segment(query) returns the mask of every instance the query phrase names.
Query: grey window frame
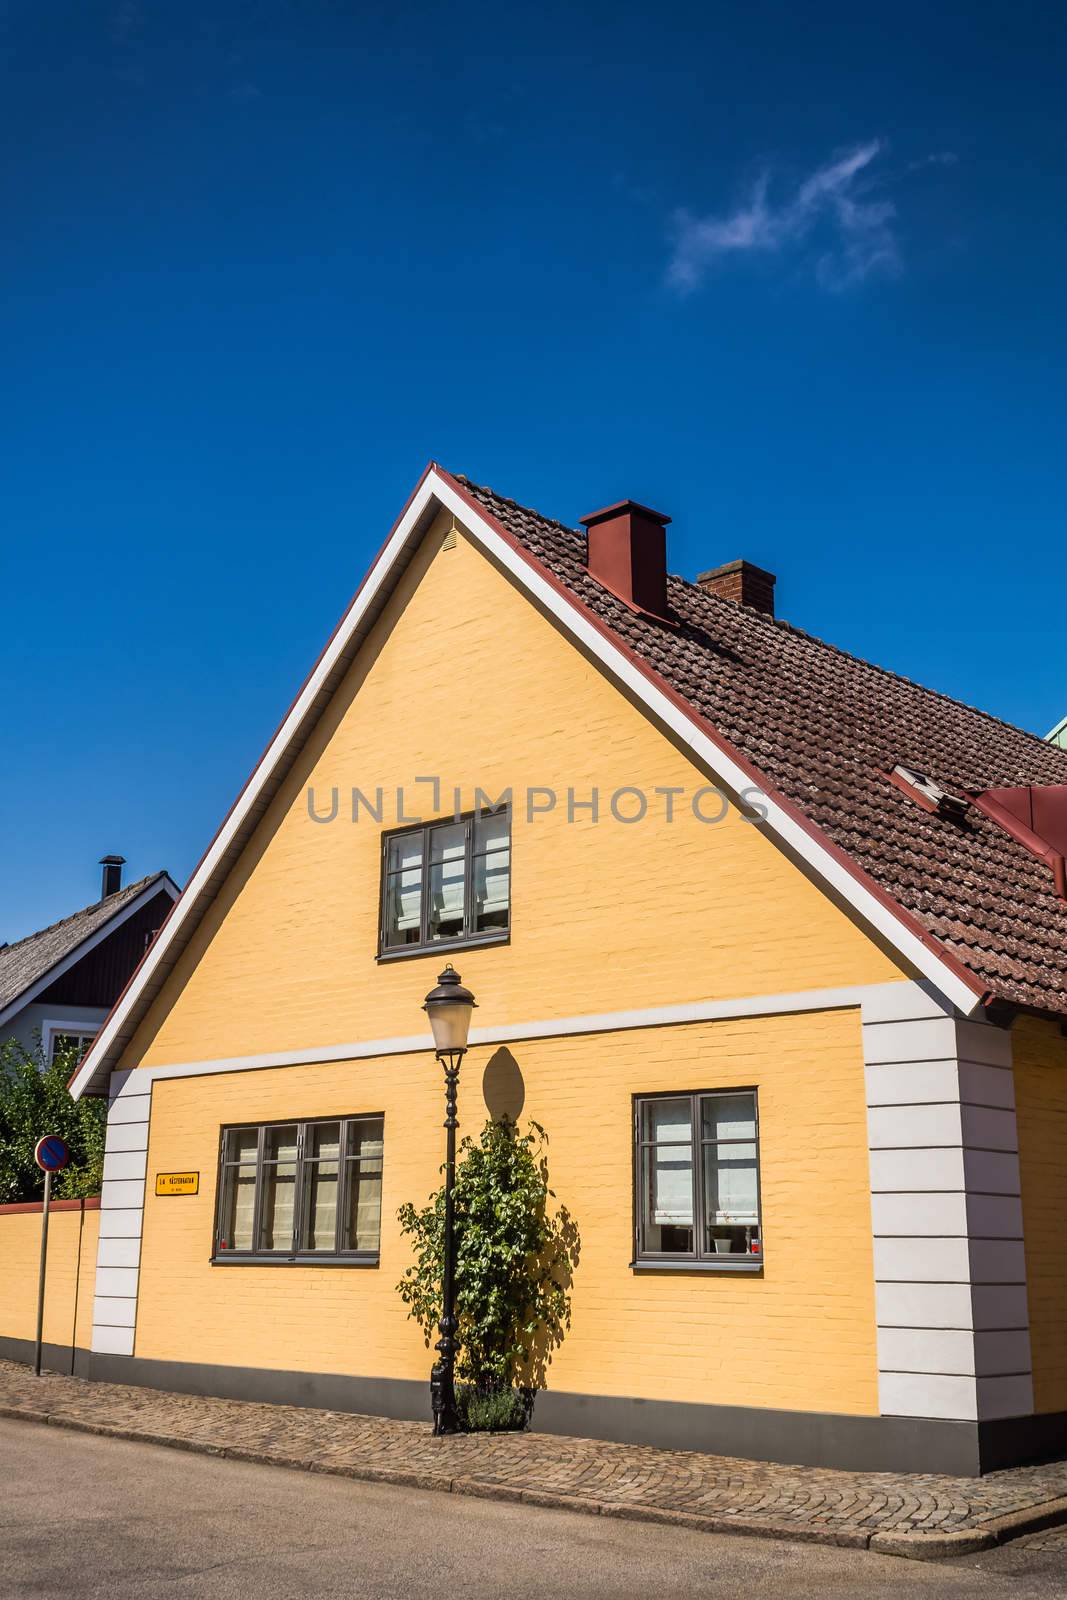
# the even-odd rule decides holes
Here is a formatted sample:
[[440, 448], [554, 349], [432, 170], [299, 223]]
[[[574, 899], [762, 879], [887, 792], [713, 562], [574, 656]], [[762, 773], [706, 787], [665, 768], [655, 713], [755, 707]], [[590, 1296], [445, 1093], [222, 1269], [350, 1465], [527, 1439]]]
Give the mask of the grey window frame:
[[[726, 1088], [665, 1091], [633, 1096], [632, 1116], [633, 1186], [633, 1257], [629, 1266], [636, 1271], [666, 1271], [761, 1274], [764, 1262], [762, 1206], [760, 1126], [758, 1088], [752, 1084]], [[704, 1140], [700, 1104], [703, 1100], [751, 1094], [754, 1108], [755, 1139], [735, 1142], [756, 1145], [756, 1198], [757, 1220], [755, 1232], [761, 1246], [758, 1255], [723, 1255], [701, 1249], [704, 1214], [704, 1146], [727, 1141]], [[651, 1142], [641, 1138], [642, 1109], [648, 1104], [666, 1100], [690, 1100], [690, 1149], [693, 1178], [693, 1250], [689, 1252], [657, 1252], [645, 1248], [643, 1237], [642, 1176], [642, 1150]]]
[[[512, 915], [512, 807], [507, 804], [438, 818], [383, 832], [381, 847], [377, 957], [379, 961], [391, 961], [458, 949], [510, 943]], [[508, 880], [508, 920], [506, 929], [474, 932], [474, 834], [476, 821], [504, 816], [507, 822]], [[446, 939], [430, 939], [429, 934], [429, 912], [431, 837], [435, 831], [461, 826], [465, 828], [464, 879], [464, 929], [461, 935]], [[399, 837], [422, 837], [419, 940], [411, 943], [390, 946], [386, 944], [388, 861], [390, 844]]]
[[[341, 1242], [347, 1219], [352, 1172], [361, 1159], [352, 1154], [354, 1148], [353, 1129], [358, 1124], [379, 1123], [382, 1130], [382, 1170], [384, 1179], [384, 1113], [349, 1113], [309, 1118], [284, 1118], [265, 1123], [252, 1122], [222, 1125], [220, 1133], [211, 1265], [267, 1265], [378, 1266], [380, 1259], [380, 1218], [378, 1249], [371, 1251], [345, 1248]], [[300, 1249], [306, 1206], [306, 1168], [319, 1158], [306, 1158], [309, 1130], [327, 1124], [340, 1124], [337, 1212], [333, 1251]], [[297, 1152], [295, 1161], [292, 1248], [287, 1250], [264, 1250], [258, 1246], [262, 1231], [267, 1139], [272, 1130], [294, 1127], [297, 1132]], [[227, 1166], [239, 1164], [227, 1161], [230, 1136], [256, 1130], [257, 1134], [252, 1230], [253, 1247], [249, 1250], [220, 1249]]]

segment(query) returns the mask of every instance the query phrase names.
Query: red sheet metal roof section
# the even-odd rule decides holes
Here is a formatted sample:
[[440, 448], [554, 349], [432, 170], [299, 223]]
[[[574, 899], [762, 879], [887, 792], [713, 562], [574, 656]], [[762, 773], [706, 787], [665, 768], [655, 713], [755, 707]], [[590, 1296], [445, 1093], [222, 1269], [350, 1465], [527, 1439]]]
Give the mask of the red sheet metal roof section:
[[1051, 868], [1056, 891], [1061, 898], [1067, 899], [1067, 868], [1064, 863], [1067, 852], [1067, 785], [1025, 785], [986, 790], [974, 797], [974, 805], [998, 824], [1039, 859], [1046, 861]]

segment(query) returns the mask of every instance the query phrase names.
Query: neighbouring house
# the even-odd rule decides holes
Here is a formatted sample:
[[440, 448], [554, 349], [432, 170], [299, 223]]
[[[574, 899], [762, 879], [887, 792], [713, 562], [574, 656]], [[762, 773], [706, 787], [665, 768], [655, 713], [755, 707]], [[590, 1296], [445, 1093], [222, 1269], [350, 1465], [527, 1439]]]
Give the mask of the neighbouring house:
[[164, 870], [122, 887], [123, 856], [109, 855], [101, 858], [102, 882], [99, 900], [54, 924], [13, 943], [0, 946], [0, 1043], [13, 1037], [32, 1050], [39, 1039], [45, 1062], [50, 1062], [58, 1048], [87, 1049], [179, 895], [178, 887]]
[[1064, 717], [1046, 736], [1047, 741], [1061, 748], [1067, 748], [1067, 717]]
[[774, 577], [740, 561], [688, 581], [667, 574], [666, 517], [627, 500], [566, 527], [431, 464], [155, 942], [72, 1080], [72, 1094], [110, 1095], [102, 1208], [83, 1236], [97, 1252], [92, 1334], [64, 1357], [89, 1377], [407, 1417], [427, 1417], [429, 1356], [395, 1289], [409, 1258], [396, 1210], [435, 1188], [442, 1158], [442, 1083], [420, 1004], [448, 959], [479, 1000], [458, 1102], [465, 1133], [504, 1107], [548, 1129], [552, 1185], [583, 1233], [571, 1328], [533, 1413], [537, 1428], [792, 1461], [971, 1474], [1067, 1444], [1067, 887], [1067, 751], [827, 645], [774, 616]]

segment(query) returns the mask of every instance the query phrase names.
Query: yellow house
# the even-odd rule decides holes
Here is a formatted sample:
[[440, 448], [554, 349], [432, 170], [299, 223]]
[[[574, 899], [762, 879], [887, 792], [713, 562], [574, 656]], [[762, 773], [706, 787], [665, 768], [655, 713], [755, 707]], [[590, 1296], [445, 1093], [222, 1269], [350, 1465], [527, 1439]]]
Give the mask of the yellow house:
[[773, 617], [773, 578], [741, 562], [690, 583], [667, 575], [665, 518], [627, 501], [566, 528], [431, 465], [71, 1086], [111, 1097], [91, 1335], [78, 1367], [91, 1377], [409, 1417], [427, 1417], [429, 1356], [395, 1289], [409, 1258], [396, 1210], [434, 1188], [442, 1155], [442, 1087], [420, 1003], [447, 959], [479, 1000], [459, 1092], [462, 1133], [507, 1108], [548, 1130], [552, 1185], [583, 1233], [570, 1334], [554, 1359], [533, 1423], [549, 1430], [820, 1464], [972, 1472], [1060, 1445], [1067, 1416], [1065, 1244], [1067, 916], [1062, 894], [1067, 752], [837, 651]]

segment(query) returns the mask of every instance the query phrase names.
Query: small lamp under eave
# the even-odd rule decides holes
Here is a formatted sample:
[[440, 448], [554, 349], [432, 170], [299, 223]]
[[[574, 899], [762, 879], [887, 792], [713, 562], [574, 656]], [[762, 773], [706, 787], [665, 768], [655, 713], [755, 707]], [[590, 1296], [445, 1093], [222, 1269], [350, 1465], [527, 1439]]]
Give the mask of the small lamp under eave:
[[472, 992], [462, 985], [459, 975], [450, 962], [439, 976], [438, 984], [426, 997], [423, 1008], [429, 1016], [437, 1056], [460, 1055], [466, 1051], [471, 1015], [476, 1003]]

